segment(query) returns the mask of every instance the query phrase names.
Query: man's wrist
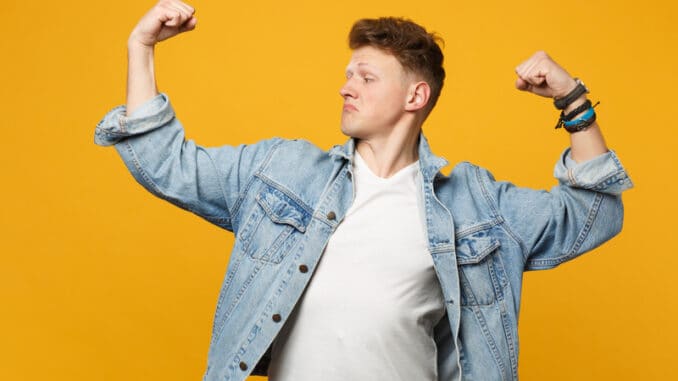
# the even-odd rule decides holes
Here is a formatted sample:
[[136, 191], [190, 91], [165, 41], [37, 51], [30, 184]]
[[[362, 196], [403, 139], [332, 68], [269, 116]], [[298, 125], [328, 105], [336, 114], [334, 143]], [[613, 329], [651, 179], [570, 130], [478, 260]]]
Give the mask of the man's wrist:
[[563, 93], [554, 94], [553, 97], [555, 99], [560, 99], [565, 97], [570, 93], [576, 88], [578, 84], [574, 78], [570, 78], [568, 86], [566, 86], [564, 91], [561, 92]]
[[150, 45], [142, 42], [133, 34], [131, 34], [128, 39], [127, 44], [127, 46], [128, 50], [133, 51], [131, 50], [138, 51], [146, 51], [153, 50], [155, 45], [154, 44]]
[[[564, 94], [558, 93], [554, 94], [554, 105], [558, 110], [563, 110], [583, 95], [587, 94], [589, 91], [582, 81], [577, 78], [570, 78], [570, 87], [569, 91]], [[572, 87], [572, 80], [574, 83], [574, 87]]]

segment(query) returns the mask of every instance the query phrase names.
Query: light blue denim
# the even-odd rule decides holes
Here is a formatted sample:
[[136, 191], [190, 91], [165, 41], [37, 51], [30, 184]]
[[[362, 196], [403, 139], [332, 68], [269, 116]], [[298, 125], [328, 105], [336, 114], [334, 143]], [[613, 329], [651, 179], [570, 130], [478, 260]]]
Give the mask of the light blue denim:
[[[269, 348], [306, 287], [332, 233], [342, 221], [353, 199], [352, 170], [354, 139], [325, 151], [306, 141], [274, 138], [247, 145], [206, 148], [186, 139], [166, 94], [159, 94], [126, 118], [124, 105], [109, 111], [96, 127], [95, 143], [104, 146], [113, 144], [136, 180], [152, 193], [236, 234], [235, 242], [216, 308], [204, 381], [244, 380], [249, 374], [265, 374], [270, 357]], [[448, 162], [432, 154], [423, 133], [418, 146], [428, 246], [445, 300], [446, 315], [433, 331], [438, 347], [438, 380], [516, 380], [518, 376], [518, 321], [523, 271], [552, 268], [599, 246], [621, 231], [623, 215], [620, 193], [633, 185], [613, 151], [576, 165], [565, 150], [554, 168], [559, 184], [548, 191], [526, 189], [495, 180], [489, 172], [470, 163], [460, 162], [447, 177], [438, 171]]]

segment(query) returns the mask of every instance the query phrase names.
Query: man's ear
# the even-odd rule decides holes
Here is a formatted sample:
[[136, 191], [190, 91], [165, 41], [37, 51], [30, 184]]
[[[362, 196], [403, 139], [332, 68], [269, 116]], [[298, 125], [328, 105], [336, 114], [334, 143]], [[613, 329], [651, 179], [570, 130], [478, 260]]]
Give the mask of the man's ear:
[[423, 81], [414, 83], [410, 87], [410, 89], [405, 107], [405, 111], [415, 111], [419, 110], [423, 108], [427, 105], [430, 98], [430, 87], [427, 82]]

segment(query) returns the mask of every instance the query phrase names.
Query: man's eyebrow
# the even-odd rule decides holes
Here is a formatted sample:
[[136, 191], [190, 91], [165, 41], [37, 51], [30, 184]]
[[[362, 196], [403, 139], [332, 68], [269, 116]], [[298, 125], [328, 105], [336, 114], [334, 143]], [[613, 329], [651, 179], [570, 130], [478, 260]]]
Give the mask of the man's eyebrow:
[[[365, 62], [359, 62], [355, 64], [356, 67], [367, 66], [372, 66], [369, 63]], [[349, 66], [350, 68], [350, 65]]]
[[[358, 68], [363, 67], [367, 67], [368, 72], [372, 73], [372, 74], [376, 75], [375, 71], [373, 70], [375, 69], [373, 66], [366, 62], [359, 62], [352, 66]], [[348, 65], [345, 71], [346, 74], [353, 74], [354, 72], [352, 69], [351, 65]]]

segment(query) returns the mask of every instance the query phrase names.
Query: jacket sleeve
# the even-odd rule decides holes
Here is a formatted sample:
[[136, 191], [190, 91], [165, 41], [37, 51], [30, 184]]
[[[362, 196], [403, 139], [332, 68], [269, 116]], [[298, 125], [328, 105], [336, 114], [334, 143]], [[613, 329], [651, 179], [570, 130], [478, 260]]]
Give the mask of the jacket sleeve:
[[162, 93], [142, 104], [131, 116], [126, 116], [126, 106], [117, 106], [106, 114], [96, 127], [94, 140], [97, 145], [104, 146], [114, 145], [121, 158], [135, 179], [150, 192], [227, 230], [233, 231], [233, 216], [237, 211], [242, 193], [258, 168], [266, 159], [272, 148], [282, 140], [277, 138], [261, 141], [251, 145], [227, 146], [208, 148], [197, 145], [191, 140], [186, 140], [183, 127], [177, 118], [166, 94]]
[[496, 213], [502, 217], [511, 235], [520, 243], [524, 254], [525, 270], [536, 270], [552, 268], [595, 248], [613, 237], [621, 231], [623, 219], [623, 209], [621, 194], [624, 190], [630, 189], [633, 185], [615, 153], [611, 151], [585, 162], [577, 163], [569, 158], [569, 149], [566, 149], [556, 164], [554, 174], [559, 183], [549, 191], [541, 191], [518, 187], [510, 183], [495, 181], [489, 172], [479, 169], [480, 180]]

